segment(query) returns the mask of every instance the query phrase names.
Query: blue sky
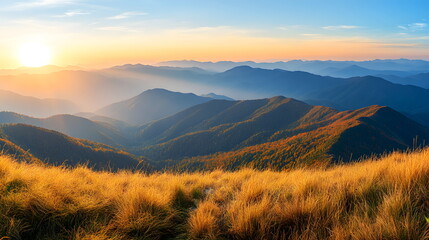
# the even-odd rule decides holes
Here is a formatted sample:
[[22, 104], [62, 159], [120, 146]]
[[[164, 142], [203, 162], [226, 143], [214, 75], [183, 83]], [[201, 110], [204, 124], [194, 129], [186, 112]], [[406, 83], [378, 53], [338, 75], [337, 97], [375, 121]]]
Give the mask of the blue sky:
[[[0, 0], [0, 42], [4, 48], [13, 49], [12, 43], [31, 41], [44, 41], [58, 49], [60, 63], [65, 63], [64, 58], [73, 59], [69, 64], [77, 64], [83, 55], [71, 54], [64, 50], [67, 46], [89, 51], [94, 48], [94, 54], [108, 48], [118, 48], [118, 51], [130, 51], [124, 45], [132, 46], [143, 53], [151, 49], [158, 49], [158, 56], [152, 52], [146, 57], [140, 57], [141, 61], [193, 58], [216, 60], [221, 56], [213, 57], [213, 52], [207, 51], [206, 55], [190, 54], [186, 56], [186, 52], [200, 52], [209, 47], [214, 45], [225, 53], [225, 59], [237, 49], [237, 53], [229, 56], [234, 60], [252, 58], [250, 44], [255, 45], [255, 60], [284, 59], [299, 58], [299, 54], [291, 49], [283, 49], [284, 54], [262, 54], [262, 46], [293, 46], [297, 49], [309, 49], [315, 53], [304, 52], [302, 58], [307, 59], [311, 58], [330, 59], [353, 58], [362, 59], [366, 57], [350, 50], [346, 52], [348, 48], [367, 46], [369, 53], [366, 58], [378, 58], [403, 57], [429, 59], [429, 17], [427, 13], [429, 8], [429, 1], [419, 0], [359, 0], [285, 0], [281, 1], [207, 0], [141, 0], [137, 1], [123, 0], [34, 0], [22, 1]], [[331, 55], [316, 47], [319, 41], [321, 48], [334, 47], [339, 40], [341, 43], [339, 49], [334, 49]], [[139, 61], [138, 55], [128, 54], [130, 61]], [[245, 48], [238, 45], [240, 41], [250, 45]], [[164, 49], [175, 53], [170, 55], [161, 53]], [[126, 55], [122, 54], [120, 59], [127, 60]], [[119, 55], [112, 50], [111, 56]]]

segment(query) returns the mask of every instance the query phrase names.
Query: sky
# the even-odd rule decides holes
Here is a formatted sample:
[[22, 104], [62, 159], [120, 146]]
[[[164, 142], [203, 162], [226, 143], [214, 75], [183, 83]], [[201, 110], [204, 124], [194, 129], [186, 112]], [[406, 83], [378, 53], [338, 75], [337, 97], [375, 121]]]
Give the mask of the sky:
[[0, 68], [13, 68], [22, 65], [18, 57], [21, 46], [30, 43], [38, 43], [48, 46], [52, 51], [51, 64], [63, 66], [73, 65], [95, 67], [129, 63], [155, 63], [160, 61], [190, 59], [202, 61], [220, 61], [224, 60], [239, 61], [251, 60], [256, 61], [273, 61], [297, 59], [315, 60], [358, 60], [404, 58], [429, 60], [429, 0], [266, 0], [262, 1], [246, 0], [28, 0], [0, 0]]

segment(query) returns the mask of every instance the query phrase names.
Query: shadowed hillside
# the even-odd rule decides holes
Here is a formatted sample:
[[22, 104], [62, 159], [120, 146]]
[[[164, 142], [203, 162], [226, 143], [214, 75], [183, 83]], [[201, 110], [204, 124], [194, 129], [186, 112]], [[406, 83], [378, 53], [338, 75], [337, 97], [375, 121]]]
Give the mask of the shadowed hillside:
[[89, 120], [88, 119], [71, 115], [57, 115], [47, 118], [35, 118], [10, 112], [0, 112], [0, 124], [15, 123], [21, 123], [36, 126], [60, 132], [73, 137], [85, 139], [114, 146], [118, 146], [122, 144], [126, 144], [128, 142], [120, 128], [105, 122], [97, 122]]
[[16, 155], [22, 157], [22, 160], [31, 161], [39, 159], [43, 162], [54, 165], [58, 165], [65, 164], [69, 166], [75, 166], [81, 164], [86, 164], [97, 169], [110, 168], [114, 170], [121, 169], [135, 169], [140, 167], [138, 166], [146, 167], [145, 163], [140, 163], [141, 160], [131, 154], [117, 150], [109, 146], [93, 142], [69, 137], [60, 133], [32, 126], [20, 124], [7, 124], [5, 125], [0, 125], [0, 139], [4, 152], [11, 155]]
[[395, 153], [376, 161], [372, 160], [325, 169], [300, 169], [286, 172], [258, 171], [247, 169], [234, 172], [217, 171], [204, 173], [182, 174], [155, 174], [94, 172], [82, 167], [70, 170], [58, 167], [45, 167], [34, 164], [17, 163], [6, 157], [0, 157], [0, 189], [0, 237], [7, 239], [180, 239], [346, 239], [427, 239], [429, 231], [427, 219], [429, 182], [429, 150], [412, 153]]

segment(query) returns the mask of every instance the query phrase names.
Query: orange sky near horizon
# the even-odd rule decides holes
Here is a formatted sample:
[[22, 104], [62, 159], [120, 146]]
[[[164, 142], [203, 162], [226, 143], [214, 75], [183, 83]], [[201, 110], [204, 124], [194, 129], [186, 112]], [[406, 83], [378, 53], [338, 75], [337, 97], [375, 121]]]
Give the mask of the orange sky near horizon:
[[85, 67], [106, 67], [114, 65], [130, 63], [142, 63], [149, 64], [168, 60], [229, 61], [273, 61], [299, 59], [308, 60], [360, 60], [405, 58], [429, 60], [429, 24], [427, 18], [428, 3], [424, 0], [413, 0], [413, 4], [407, 2], [386, 0], [374, 1], [368, 0], [350, 1], [328, 0], [324, 1], [316, 0], [297, 1], [293, 0], [255, 1], [240, 0], [234, 1], [219, 0], [215, 1], [190, 0], [186, 1], [168, 0], [159, 1], [147, 0], [132, 1], [122, 0], [97, 1], [93, 0], [22, 0], [18, 1], [0, 1], [0, 69], [20, 67], [26, 61], [36, 64], [42, 62], [35, 59], [20, 60], [19, 53], [23, 45], [37, 42], [49, 47], [52, 57], [49, 64], [62, 66], [75, 65]]
[[[421, 54], [425, 58], [425, 54], [415, 49], [400, 47], [370, 41], [366, 39], [307, 39], [303, 40], [295, 39], [287, 39], [240, 37], [222, 37], [202, 39], [195, 39], [170, 37], [166, 40], [148, 39], [140, 42], [139, 38], [107, 41], [96, 40], [66, 44], [54, 44], [44, 43], [52, 49], [52, 58], [51, 65], [65, 66], [74, 65], [85, 67], [106, 67], [120, 64], [133, 63], [140, 63], [151, 64], [163, 61], [174, 60], [222, 61], [226, 60], [235, 61], [273, 61], [299, 59], [306, 60], [368, 60], [382, 58], [415, 58]], [[6, 49], [0, 59], [0, 68], [15, 68], [21, 66], [18, 56], [17, 46]]]

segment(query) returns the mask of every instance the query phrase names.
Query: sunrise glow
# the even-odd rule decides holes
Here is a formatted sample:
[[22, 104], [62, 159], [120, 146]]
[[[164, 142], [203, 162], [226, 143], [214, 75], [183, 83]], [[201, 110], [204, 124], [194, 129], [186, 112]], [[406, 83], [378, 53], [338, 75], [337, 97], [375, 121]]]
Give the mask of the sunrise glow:
[[51, 60], [52, 52], [50, 48], [45, 45], [37, 43], [25, 43], [20, 47], [19, 52], [19, 59], [21, 64], [26, 67], [41, 67], [49, 64]]

